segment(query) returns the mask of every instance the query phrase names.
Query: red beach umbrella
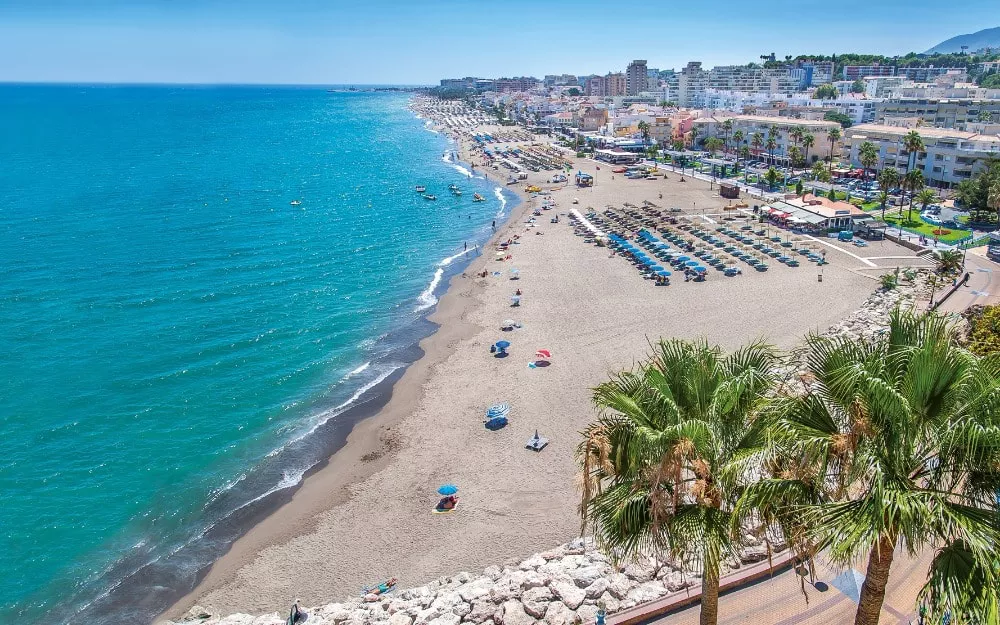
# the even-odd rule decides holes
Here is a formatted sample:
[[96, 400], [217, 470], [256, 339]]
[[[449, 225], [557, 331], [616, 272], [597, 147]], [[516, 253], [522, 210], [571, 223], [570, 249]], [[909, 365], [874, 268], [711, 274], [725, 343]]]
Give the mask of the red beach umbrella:
[[551, 352], [546, 349], [540, 349], [536, 351], [536, 357], [540, 358], [551, 359]]

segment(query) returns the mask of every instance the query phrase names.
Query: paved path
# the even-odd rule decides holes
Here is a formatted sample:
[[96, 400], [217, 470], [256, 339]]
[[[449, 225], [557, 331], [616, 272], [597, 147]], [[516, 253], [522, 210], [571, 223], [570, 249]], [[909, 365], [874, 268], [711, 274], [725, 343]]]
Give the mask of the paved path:
[[[959, 313], [974, 305], [994, 305], [1000, 303], [1000, 265], [986, 258], [970, 252], [966, 257], [966, 271], [970, 273], [969, 282], [958, 290], [937, 309], [941, 312], [952, 313]], [[939, 290], [941, 294], [946, 293], [950, 285]]]
[[[719, 625], [823, 625], [852, 623], [857, 604], [856, 597], [863, 579], [864, 563], [860, 563], [853, 573], [845, 573], [822, 562], [817, 562], [818, 585], [814, 587], [806, 583], [807, 601], [803, 594], [797, 571], [787, 570], [771, 578], [726, 594], [720, 598]], [[916, 622], [916, 597], [923, 584], [931, 558], [930, 551], [913, 559], [897, 550], [887, 588], [886, 599], [880, 621], [881, 625], [907, 625]], [[673, 614], [649, 621], [658, 625], [694, 625], [698, 623], [699, 607], [695, 605]]]
[[839, 246], [819, 238], [809, 235], [804, 235], [809, 239], [848, 255], [854, 258], [872, 268], [877, 267], [877, 265], [869, 260]]

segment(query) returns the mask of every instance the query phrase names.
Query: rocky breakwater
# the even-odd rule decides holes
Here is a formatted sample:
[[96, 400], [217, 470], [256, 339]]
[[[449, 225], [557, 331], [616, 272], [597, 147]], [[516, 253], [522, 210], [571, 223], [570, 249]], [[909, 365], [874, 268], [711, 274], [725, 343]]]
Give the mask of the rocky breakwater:
[[[514, 566], [490, 566], [478, 577], [464, 572], [414, 588], [396, 590], [379, 597], [370, 596], [304, 609], [309, 615], [307, 625], [459, 625], [466, 622], [475, 625], [569, 625], [594, 621], [601, 603], [609, 614], [692, 587], [692, 593], [700, 590], [700, 577], [673, 562], [650, 557], [639, 558], [621, 566], [615, 566], [587, 540], [578, 539], [555, 549], [534, 555]], [[197, 605], [182, 620], [170, 625], [200, 623], [206, 625], [283, 625], [288, 613], [257, 616], [237, 614], [220, 617], [212, 615], [209, 609]], [[724, 563], [723, 573], [766, 559], [769, 550], [760, 539], [748, 534], [742, 555]], [[771, 549], [783, 548], [782, 544], [771, 543]]]

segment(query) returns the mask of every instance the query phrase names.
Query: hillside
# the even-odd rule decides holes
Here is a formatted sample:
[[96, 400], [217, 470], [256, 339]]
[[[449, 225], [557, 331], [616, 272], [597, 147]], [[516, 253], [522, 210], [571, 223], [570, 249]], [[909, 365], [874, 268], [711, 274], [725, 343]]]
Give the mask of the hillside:
[[996, 27], [982, 30], [974, 33], [956, 36], [946, 40], [928, 49], [926, 53], [928, 54], [936, 52], [943, 53], [958, 53], [962, 52], [961, 46], [968, 46], [967, 51], [971, 53], [979, 49], [989, 47], [996, 48], [1000, 48], [1000, 27]]

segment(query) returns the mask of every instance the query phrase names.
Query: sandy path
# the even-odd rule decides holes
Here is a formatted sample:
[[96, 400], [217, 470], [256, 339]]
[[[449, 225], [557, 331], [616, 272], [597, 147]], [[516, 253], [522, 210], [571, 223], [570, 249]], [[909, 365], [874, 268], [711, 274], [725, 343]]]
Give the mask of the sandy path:
[[[792, 347], [807, 331], [826, 328], [857, 307], [875, 286], [873, 277], [854, 271], [859, 263], [847, 255], [833, 254], [820, 284], [813, 264], [792, 269], [775, 263], [770, 271], [728, 279], [713, 271], [707, 283], [674, 282], [670, 287], [655, 288], [630, 265], [574, 235], [568, 223], [549, 224], [549, 216], [568, 213], [571, 198], [579, 197], [581, 210], [648, 199], [663, 206], [717, 210], [723, 200], [699, 181], [629, 181], [583, 160], [578, 167], [598, 176], [593, 190], [556, 190], [557, 210], [544, 212], [535, 233], [514, 220], [503, 231], [524, 234], [513, 250], [514, 262], [496, 262], [487, 256], [475, 261], [469, 271], [520, 268], [522, 279], [456, 277], [438, 315], [447, 330], [424, 341], [430, 352], [423, 374], [407, 372], [388, 408], [402, 445], [361, 485], [350, 486], [348, 498], [335, 488], [338, 472], [372, 439], [382, 416], [371, 420], [326, 470], [305, 486], [271, 523], [257, 527], [223, 559], [199, 589], [167, 615], [176, 615], [195, 602], [219, 612], [270, 612], [300, 596], [307, 606], [354, 595], [363, 584], [395, 576], [405, 588], [441, 575], [515, 560], [573, 538], [578, 532], [573, 452], [580, 431], [594, 416], [588, 389], [647, 353], [648, 340], [662, 336], [705, 337], [730, 349], [762, 335], [781, 347]], [[460, 486], [461, 507], [452, 515], [431, 515], [437, 485], [450, 482]], [[484, 430], [481, 416], [488, 405], [499, 400], [511, 402], [510, 426], [498, 433]], [[537, 428], [553, 442], [540, 455], [525, 451], [524, 444]], [[553, 350], [552, 366], [542, 369], [526, 366], [538, 347]], [[488, 352], [489, 345], [502, 337], [513, 342], [510, 357], [496, 360]], [[525, 326], [510, 333], [499, 332], [499, 322], [512, 316]], [[518, 286], [524, 291], [523, 306], [511, 309], [508, 298]], [[450, 323], [463, 326], [463, 332], [447, 332]]]

